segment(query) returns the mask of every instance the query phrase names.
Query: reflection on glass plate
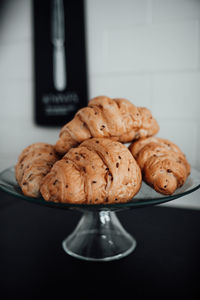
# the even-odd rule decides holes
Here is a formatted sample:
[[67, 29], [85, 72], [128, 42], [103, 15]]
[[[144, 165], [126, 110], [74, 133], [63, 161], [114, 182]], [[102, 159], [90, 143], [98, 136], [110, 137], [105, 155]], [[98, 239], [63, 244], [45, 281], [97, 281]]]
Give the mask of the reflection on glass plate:
[[159, 194], [144, 182], [143, 181], [142, 186], [139, 192], [131, 201], [126, 203], [106, 204], [102, 204], [98, 205], [94, 204], [68, 204], [49, 202], [45, 201], [42, 197], [40, 198], [33, 198], [24, 196], [21, 190], [16, 181], [15, 176], [14, 168], [12, 167], [7, 169], [0, 173], [0, 189], [12, 195], [33, 203], [54, 207], [66, 209], [75, 209], [84, 208], [90, 210], [104, 210], [106, 209], [111, 210], [115, 210], [129, 208], [139, 207], [147, 205], [153, 205], [162, 203], [181, 197], [194, 191], [200, 188], [200, 172], [192, 168], [191, 170], [191, 174], [185, 183], [181, 188], [177, 189], [175, 193], [171, 196]]

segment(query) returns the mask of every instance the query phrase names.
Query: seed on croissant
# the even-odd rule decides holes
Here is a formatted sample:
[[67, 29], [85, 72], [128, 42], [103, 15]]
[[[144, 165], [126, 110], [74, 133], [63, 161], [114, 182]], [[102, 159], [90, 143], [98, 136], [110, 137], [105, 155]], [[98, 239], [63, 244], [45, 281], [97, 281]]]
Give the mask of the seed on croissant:
[[40, 187], [42, 179], [50, 170], [53, 165], [59, 158], [55, 151], [53, 146], [49, 144], [41, 143], [35, 143], [25, 148], [21, 153], [18, 159], [18, 161], [15, 167], [15, 173], [16, 179], [18, 183], [21, 188], [24, 195], [34, 197], [40, 197]]
[[[141, 184], [141, 172], [139, 167], [127, 147], [120, 143], [107, 138], [92, 138], [80, 144], [79, 147], [70, 149], [61, 160], [56, 162], [49, 173], [43, 179], [40, 190], [43, 197], [46, 201], [53, 201], [65, 203], [72, 203], [99, 204], [106, 203], [127, 202], [139, 191]], [[120, 155], [120, 163], [116, 162]], [[77, 157], [82, 157], [82, 159], [77, 160]], [[66, 159], [68, 162], [66, 165]], [[127, 168], [129, 171], [127, 174]]]
[[159, 126], [157, 122], [152, 116], [151, 112], [147, 108], [141, 107], [137, 107], [126, 99], [114, 99], [104, 96], [99, 96], [90, 100], [87, 107], [81, 108], [70, 122], [64, 125], [60, 132], [59, 138], [55, 146], [57, 152], [63, 155], [71, 148], [77, 146], [82, 142], [93, 137], [96, 138], [102, 137], [107, 138], [111, 138], [124, 143], [143, 137], [151, 136], [157, 133], [159, 129]]
[[144, 180], [158, 192], [162, 194], [170, 195], [174, 193], [177, 188], [182, 186], [185, 182], [190, 173], [190, 166], [187, 161], [185, 156], [178, 146], [168, 140], [155, 137], [150, 137], [148, 138], [140, 139], [129, 146], [129, 149], [137, 161], [142, 171]]

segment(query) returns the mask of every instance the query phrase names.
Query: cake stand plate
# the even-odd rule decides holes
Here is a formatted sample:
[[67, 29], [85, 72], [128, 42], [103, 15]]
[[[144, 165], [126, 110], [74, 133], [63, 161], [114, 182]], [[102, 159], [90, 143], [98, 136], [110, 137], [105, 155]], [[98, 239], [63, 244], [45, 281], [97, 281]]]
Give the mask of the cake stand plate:
[[80, 210], [83, 214], [76, 228], [62, 243], [64, 251], [70, 255], [80, 259], [94, 261], [109, 261], [119, 259], [128, 255], [136, 248], [136, 240], [122, 226], [115, 212], [117, 211], [161, 204], [173, 200], [191, 193], [200, 188], [200, 173], [192, 167], [191, 173], [184, 185], [180, 188], [172, 195], [168, 196], [157, 193], [153, 189], [143, 182], [139, 193], [130, 201], [126, 203], [106, 204], [69, 204], [49, 202], [46, 201], [42, 198], [33, 198], [25, 196], [22, 192], [16, 181], [15, 176], [14, 167], [11, 167], [0, 173], [0, 189], [14, 196], [25, 200], [29, 202], [49, 207], [70, 210]]

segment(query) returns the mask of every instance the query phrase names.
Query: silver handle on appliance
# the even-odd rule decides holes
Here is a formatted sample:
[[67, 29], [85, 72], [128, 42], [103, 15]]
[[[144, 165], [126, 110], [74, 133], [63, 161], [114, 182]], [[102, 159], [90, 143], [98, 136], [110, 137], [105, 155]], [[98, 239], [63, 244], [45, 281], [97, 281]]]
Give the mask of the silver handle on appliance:
[[60, 91], [64, 90], [66, 87], [66, 77], [65, 58], [65, 50], [63, 45], [55, 47], [54, 46], [53, 57], [53, 75], [54, 85], [57, 90]]
[[65, 30], [64, 15], [64, 11], [63, 0], [53, 0], [52, 7], [52, 29], [51, 38], [53, 46], [53, 77], [54, 87], [59, 91], [60, 91], [64, 90], [67, 86], [67, 75], [65, 53]]

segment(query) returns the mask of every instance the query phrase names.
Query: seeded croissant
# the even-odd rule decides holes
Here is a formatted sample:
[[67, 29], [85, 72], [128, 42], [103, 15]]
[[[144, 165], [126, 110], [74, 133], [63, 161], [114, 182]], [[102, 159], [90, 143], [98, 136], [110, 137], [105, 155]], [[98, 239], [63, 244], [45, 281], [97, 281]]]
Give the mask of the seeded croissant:
[[45, 200], [50, 201], [66, 203], [89, 204], [116, 203], [129, 201], [139, 190], [141, 185], [141, 171], [135, 160], [127, 148], [123, 144], [109, 139], [101, 138], [93, 138], [83, 142], [79, 147], [70, 149], [66, 155], [61, 160], [56, 162], [49, 173], [43, 179], [40, 190], [42, 195]]
[[20, 155], [17, 163], [15, 167], [15, 171], [16, 179], [21, 188], [23, 193], [28, 196], [33, 197], [40, 197], [40, 186], [42, 178], [48, 173], [53, 165], [58, 159], [58, 157], [52, 145], [47, 144], [43, 143], [35, 143], [25, 148]]
[[89, 101], [88, 106], [81, 109], [77, 112], [74, 118], [61, 129], [60, 136], [55, 146], [57, 152], [64, 155], [70, 148], [77, 146], [82, 142], [92, 137], [99, 138], [99, 137], [110, 138], [122, 142], [129, 142], [139, 138], [151, 136], [157, 133], [159, 129], [158, 123], [156, 121], [152, 116], [151, 112], [147, 108], [137, 107], [127, 100], [125, 99], [114, 99], [104, 96], [99, 96]]
[[187, 161], [185, 156], [178, 146], [168, 140], [155, 137], [151, 137], [147, 138], [141, 139], [133, 143], [129, 147], [129, 149], [139, 165], [142, 171], [144, 180], [158, 192], [162, 194], [170, 195], [174, 193], [176, 189], [182, 186], [185, 182], [190, 173], [190, 166]]

